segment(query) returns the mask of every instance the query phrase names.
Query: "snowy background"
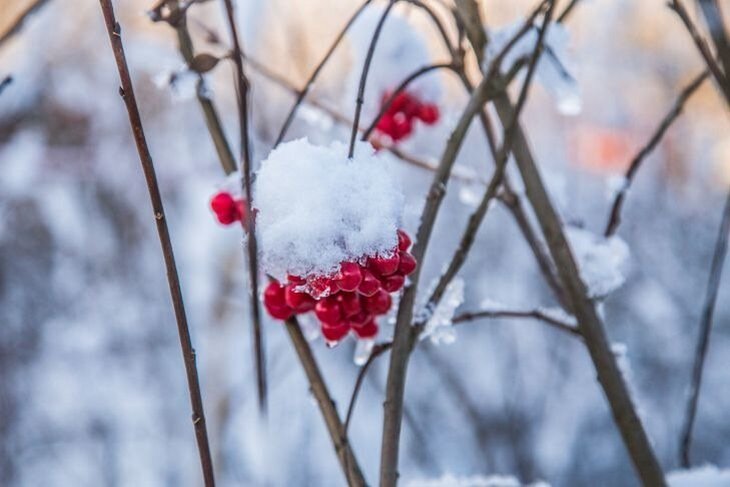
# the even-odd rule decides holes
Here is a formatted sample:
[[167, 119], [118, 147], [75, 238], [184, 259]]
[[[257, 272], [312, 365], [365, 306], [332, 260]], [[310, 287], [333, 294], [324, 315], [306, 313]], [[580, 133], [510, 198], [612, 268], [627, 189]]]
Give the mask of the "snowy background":
[[[118, 80], [97, 1], [52, 0], [0, 47], [0, 78], [12, 73], [14, 80], [0, 96], [0, 486], [199, 486], [200, 478], [181, 356], [161, 257], [146, 192], [122, 103], [117, 93]], [[724, 195], [730, 180], [730, 119], [721, 99], [709, 81], [698, 92], [636, 177], [616, 239], [605, 242], [593, 238], [605, 225], [610, 199], [629, 160], [673, 103], [677, 93], [703, 66], [675, 15], [661, 1], [584, 0], [561, 31], [576, 85], [556, 86], [548, 71], [537, 80], [522, 118], [541, 169], [582, 261], [584, 274], [602, 300], [607, 328], [664, 469], [678, 469], [678, 441], [702, 301]], [[146, 16], [151, 1], [128, 0], [116, 2], [141, 111], [167, 209], [199, 365], [219, 485], [344, 485], [324, 424], [281, 324], [265, 322], [270, 398], [268, 422], [258, 418], [240, 229], [217, 225], [208, 207], [209, 198], [224, 179], [189, 80], [170, 88], [163, 80], [182, 65], [173, 29]], [[482, 485], [486, 475], [510, 475], [525, 483], [544, 481], [554, 485], [633, 485], [637, 482], [583, 344], [566, 334], [529, 320], [485, 320], [457, 326], [448, 339], [421, 342], [409, 367], [400, 472], [404, 485]], [[299, 87], [359, 2], [241, 0], [238, 4], [241, 33], [248, 54]], [[463, 292], [462, 312], [496, 305], [519, 310], [556, 306], [510, 214], [497, 204], [489, 213], [451, 299]], [[696, 464], [730, 467], [730, 298], [730, 285], [721, 285], [696, 427], [693, 455]], [[446, 60], [438, 37], [420, 11], [395, 9], [409, 29], [398, 29], [385, 44], [398, 62], [376, 59], [369, 79], [375, 93], [389, 89], [426, 60]], [[373, 483], [378, 467], [387, 355], [377, 360], [365, 381], [349, 432], [367, 478]], [[424, 294], [449, 259], [483, 187], [454, 180], [450, 185], [421, 277]], [[442, 120], [433, 127], [420, 126], [400, 147], [423, 160], [436, 161], [466, 99], [455, 76], [429, 73], [419, 90], [439, 104]], [[358, 71], [365, 38], [355, 31], [322, 74], [310, 96], [350, 118], [355, 110], [352, 70]], [[253, 89], [252, 123], [255, 163], [266, 157], [293, 100], [291, 94], [249, 68]], [[320, 339], [311, 344], [342, 415], [357, 375], [352, 339], [328, 350]], [[405, 193], [404, 227], [413, 235], [431, 174], [383, 153]], [[305, 104], [287, 138], [306, 136], [313, 142], [347, 141], [350, 128]], [[206, 76], [231, 141], [237, 141], [236, 111], [229, 64], [223, 63]], [[221, 46], [206, 44], [203, 25], [226, 35], [219, 1], [191, 8], [190, 28], [199, 51], [222, 53]], [[481, 132], [475, 123], [456, 163], [463, 170], [487, 179], [492, 167]], [[533, 6], [532, 1], [483, 1], [490, 29], [509, 28]], [[4, 28], [25, 1], [1, 0], [0, 28]], [[365, 111], [368, 124], [380, 101], [368, 98]], [[382, 321], [381, 338], [392, 334], [392, 325]]]

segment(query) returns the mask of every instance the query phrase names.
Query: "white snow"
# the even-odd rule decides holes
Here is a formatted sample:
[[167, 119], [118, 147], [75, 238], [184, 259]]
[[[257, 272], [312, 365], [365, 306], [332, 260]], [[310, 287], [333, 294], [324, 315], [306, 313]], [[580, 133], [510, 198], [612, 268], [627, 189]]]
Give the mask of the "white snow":
[[590, 297], [597, 298], [604, 297], [619, 288], [625, 281], [629, 263], [630, 253], [628, 246], [621, 238], [615, 235], [607, 239], [584, 229], [573, 226], [566, 226], [565, 230], [572, 250], [580, 270], [580, 274], [588, 289]]
[[[565, 115], [577, 115], [582, 110], [582, 103], [580, 91], [577, 81], [571, 74], [568, 68], [570, 58], [568, 53], [569, 33], [562, 24], [551, 24], [547, 32], [545, 42], [547, 47], [541, 56], [535, 71], [536, 78], [554, 99], [559, 112]], [[493, 59], [497, 56], [520, 29], [524, 25], [521, 20], [489, 33], [490, 42], [487, 47], [483, 64], [483, 70], [488, 70]], [[502, 72], [507, 71], [516, 61], [525, 56], [531, 56], [538, 39], [539, 32], [537, 26], [534, 26], [516, 42], [502, 60]]]
[[447, 286], [442, 298], [428, 319], [421, 335], [421, 339], [429, 338], [435, 344], [443, 343], [447, 344], [455, 342], [455, 333], [453, 327], [453, 319], [455, 311], [464, 301], [464, 281], [460, 278], [456, 278]]
[[[524, 485], [517, 478], [507, 475], [495, 475], [485, 476], [481, 475], [463, 476], [456, 476], [452, 474], [446, 474], [441, 477], [436, 479], [414, 480], [407, 483], [407, 487], [521, 487]], [[525, 487], [549, 487], [549, 484], [542, 482], [536, 482]]]
[[541, 307], [537, 310], [549, 318], [574, 326], [577, 326], [577, 322], [576, 318], [572, 315], [566, 312], [563, 308], [559, 307]]
[[364, 257], [390, 252], [397, 244], [397, 236], [403, 205], [403, 196], [385, 162], [376, 156], [369, 144], [357, 142], [355, 158], [347, 159], [347, 147], [338, 141], [328, 146], [315, 146], [306, 139], [298, 139], [281, 145], [264, 160], [254, 182], [254, 206], [258, 211], [256, 222], [263, 269], [278, 279], [284, 279], [287, 273], [302, 276], [313, 275], [332, 275], [343, 261], [360, 261]]
[[667, 477], [668, 484], [672, 487], [726, 487], [730, 485], [730, 469], [719, 469], [713, 465], [707, 465], [687, 470], [678, 470], [670, 472]]

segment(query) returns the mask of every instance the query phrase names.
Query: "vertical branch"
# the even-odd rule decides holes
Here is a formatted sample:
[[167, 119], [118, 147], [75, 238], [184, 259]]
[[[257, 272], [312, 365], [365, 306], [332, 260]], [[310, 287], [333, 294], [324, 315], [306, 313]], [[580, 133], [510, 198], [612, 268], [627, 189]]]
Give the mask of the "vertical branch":
[[250, 302], [255, 354], [255, 365], [257, 377], [257, 388], [260, 411], [266, 412], [267, 394], [264, 347], [261, 321], [261, 312], [258, 293], [258, 254], [255, 224], [255, 220], [252, 210], [252, 198], [250, 142], [248, 124], [248, 97], [249, 83], [244, 74], [242, 52], [238, 36], [233, 7], [232, 0], [224, 0], [229, 29], [233, 44], [233, 61], [235, 66], [240, 135], [240, 149], [242, 181], [248, 218], [247, 223], [248, 237], [246, 241], [250, 286]]
[[307, 341], [302, 332], [295, 317], [285, 321], [285, 325], [310, 385], [311, 391], [317, 402], [325, 422], [342, 469], [350, 486], [362, 487], [367, 485], [365, 479], [347, 438], [346, 430], [340, 419], [331, 396]]
[[689, 468], [691, 464], [690, 457], [691, 442], [694, 423], [696, 415], [699, 396], [705, 359], [707, 354], [714, 310], [721, 279], [723, 266], [728, 247], [728, 234], [730, 230], [730, 192], [728, 192], [715, 246], [701, 318], [690, 387], [684, 422], [680, 438], [680, 460], [683, 468]]
[[111, 0], [99, 0], [120, 77], [121, 85], [119, 92], [125, 104], [148, 190], [164, 259], [185, 367], [192, 410], [192, 417], [205, 486], [211, 487], [215, 486], [213, 467], [210, 451], [203, 405], [196, 363], [196, 356], [192, 344], [177, 270], [170, 236], [165, 217], [165, 213], [152, 158], [146, 141], [121, 38], [121, 29], [115, 17]]
[[354, 155], [355, 144], [359, 127], [359, 121], [364, 100], [364, 94], [367, 78], [369, 72], [372, 59], [382, 28], [387, 17], [392, 8], [398, 0], [390, 0], [379, 20], [370, 43], [362, 71], [359, 83], [358, 92], [356, 100], [356, 108], [352, 128], [348, 156], [351, 159]]
[[338, 34], [323, 58], [312, 73], [302, 89], [298, 93], [295, 101], [286, 118], [284, 123], [274, 144], [274, 149], [281, 143], [293, 120], [297, 110], [308, 93], [319, 74], [330, 58], [351, 26], [365, 8], [369, 5], [372, 0], [366, 0], [356, 11], [350, 18], [346, 24]]

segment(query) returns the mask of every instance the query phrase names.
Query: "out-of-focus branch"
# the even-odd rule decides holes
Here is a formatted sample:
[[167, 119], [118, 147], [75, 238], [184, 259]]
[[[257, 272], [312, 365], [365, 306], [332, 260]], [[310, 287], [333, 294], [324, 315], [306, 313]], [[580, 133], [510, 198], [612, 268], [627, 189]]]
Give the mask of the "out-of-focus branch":
[[248, 232], [248, 237], [246, 241], [250, 287], [249, 294], [255, 355], [255, 362], [257, 378], [257, 387], [260, 410], [265, 413], [267, 402], [266, 369], [258, 285], [259, 274], [257, 242], [255, 221], [252, 204], [252, 172], [250, 148], [248, 102], [249, 82], [245, 75], [243, 65], [243, 55], [238, 36], [233, 7], [232, 0], [223, 0], [231, 38], [233, 45], [233, 61], [235, 66], [240, 135], [240, 156], [242, 160], [241, 168], [242, 178], [241, 183], [243, 187], [248, 218], [242, 223]]
[[7, 87], [13, 82], [13, 78], [11, 75], [7, 75], [1, 80], [0, 81], [0, 94], [2, 94]]
[[318, 64], [306, 82], [303, 88], [297, 92], [297, 97], [285, 120], [283, 125], [275, 142], [273, 147], [277, 147], [283, 140], [293, 120], [297, 110], [303, 101], [323, 68], [331, 57], [337, 47], [340, 43], [351, 26], [365, 8], [369, 5], [372, 0], [366, 0], [356, 11], [338, 34], [323, 58]]
[[145, 177], [165, 263], [168, 283], [173, 304], [181, 347], [183, 355], [192, 409], [192, 417], [204, 480], [206, 487], [213, 487], [215, 483], [203, 405], [196, 363], [196, 356], [192, 344], [171, 240], [152, 158], [147, 144], [139, 111], [135, 97], [121, 37], [121, 29], [115, 17], [111, 0], [100, 0], [101, 7], [121, 82], [120, 94], [125, 104], [141, 164]]
[[688, 469], [691, 465], [690, 452], [693, 428], [696, 415], [703, 372], [706, 355], [707, 355], [714, 311], [721, 279], [723, 266], [728, 246], [728, 235], [730, 231], [730, 190], [727, 196], [715, 246], [701, 318], [693, 368], [684, 421], [680, 437], [680, 461], [683, 467]]
[[0, 32], [0, 48], [9, 39], [18, 33], [19, 33], [28, 17], [35, 13], [49, 1], [47, 0], [33, 0], [26, 8], [21, 11], [13, 21], [9, 22], [7, 28], [2, 32]]
[[358, 374], [349, 403], [344, 426], [345, 435], [349, 430], [349, 425], [351, 421], [355, 406], [361, 386], [367, 372], [374, 361], [381, 355], [392, 348], [392, 341], [376, 344], [372, 350], [368, 358], [361, 368]]
[[367, 484], [347, 437], [346, 429], [341, 421], [332, 398], [309, 345], [300, 328], [296, 318], [291, 318], [284, 323], [309, 382], [311, 391], [316, 400], [326, 425], [341, 466], [350, 486], [366, 486]]
[[668, 129], [679, 116], [682, 112], [684, 105], [691, 96], [702, 84], [710, 74], [708, 70], [705, 70], [695, 77], [680, 93], [669, 112], [664, 117], [648, 141], [637, 153], [631, 161], [624, 177], [625, 179], [619, 191], [614, 199], [604, 233], [606, 237], [613, 235], [616, 231], [621, 221], [621, 212], [627, 193], [640, 166], [644, 160], [655, 148], [661, 140]]
[[730, 101], [730, 83], [728, 83], [727, 75], [717, 63], [715, 58], [705, 40], [701, 35], [691, 19], [681, 0], [671, 0], [669, 6], [679, 17], [692, 39], [695, 45], [713, 76], [718, 86], [724, 95], [726, 100]]
[[726, 78], [730, 77], [730, 41], [727, 36], [720, 7], [717, 0], [698, 0], [698, 1], [706, 22], [711, 39], [712, 38]]
[[575, 326], [552, 316], [544, 311], [539, 309], [525, 311], [501, 310], [487, 310], [463, 313], [455, 316], [452, 321], [454, 325], [473, 321], [485, 318], [490, 318], [494, 319], [503, 318], [529, 318], [541, 321], [557, 329], [568, 333], [577, 337], [581, 337], [580, 330]]

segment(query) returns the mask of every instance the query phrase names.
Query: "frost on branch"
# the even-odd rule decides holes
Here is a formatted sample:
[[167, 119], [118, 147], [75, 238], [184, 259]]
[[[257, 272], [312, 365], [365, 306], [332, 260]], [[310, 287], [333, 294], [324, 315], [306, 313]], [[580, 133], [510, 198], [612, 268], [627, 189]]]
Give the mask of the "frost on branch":
[[615, 235], [608, 238], [603, 237], [577, 227], [567, 226], [566, 232], [570, 245], [579, 267], [581, 276], [588, 289], [590, 297], [595, 298], [604, 297], [619, 288], [625, 281], [630, 255], [629, 247], [622, 239]]
[[707, 465], [687, 470], [679, 470], [670, 472], [667, 477], [668, 484], [672, 487], [725, 487], [730, 485], [730, 469], [719, 469], [713, 465]]
[[310, 274], [333, 275], [343, 261], [359, 261], [364, 257], [389, 252], [399, 244], [397, 235], [403, 203], [403, 196], [383, 161], [378, 158], [368, 144], [358, 143], [355, 157], [348, 161], [346, 145], [336, 142], [328, 146], [315, 146], [305, 138], [281, 144], [263, 163], [257, 174], [254, 186], [254, 206], [258, 211], [256, 222], [261, 251], [261, 262], [265, 272], [284, 282], [288, 274], [305, 277]]
[[[578, 83], [569, 71], [568, 62], [570, 58], [568, 54], [569, 33], [562, 24], [554, 23], [547, 32], [545, 42], [546, 48], [536, 67], [536, 78], [544, 87], [554, 99], [559, 112], [565, 115], [577, 115], [582, 110], [582, 102]], [[521, 20], [489, 33], [490, 42], [487, 47], [483, 64], [484, 70], [488, 69], [492, 61], [519, 31], [523, 24]], [[502, 71], [506, 71], [521, 58], [529, 58], [532, 54], [538, 38], [538, 28], [534, 23], [531, 29], [520, 38], [502, 60]]]
[[460, 278], [455, 278], [447, 287], [441, 300], [433, 311], [427, 310], [430, 314], [421, 335], [421, 339], [429, 338], [435, 344], [443, 343], [447, 344], [455, 342], [455, 333], [453, 329], [453, 318], [456, 310], [464, 301], [464, 281]]

